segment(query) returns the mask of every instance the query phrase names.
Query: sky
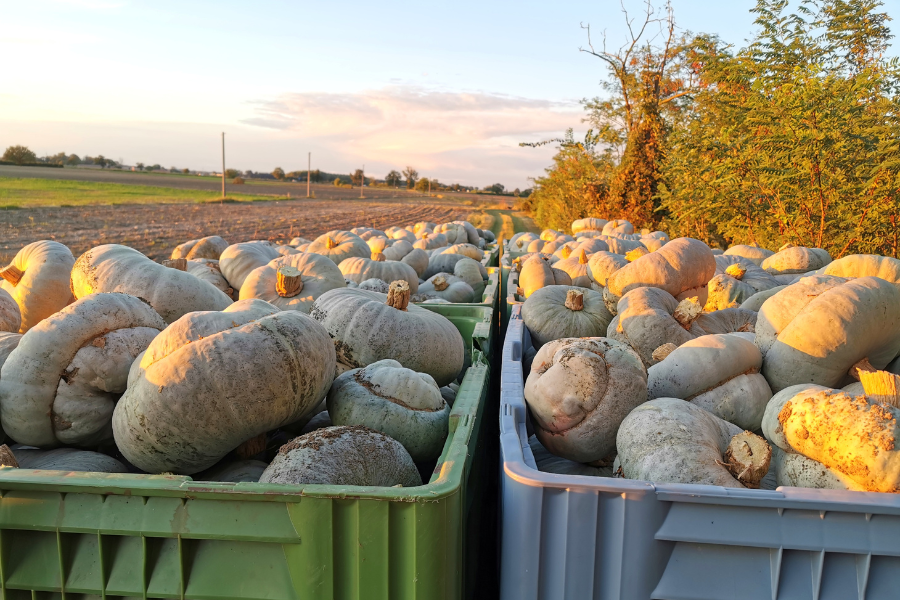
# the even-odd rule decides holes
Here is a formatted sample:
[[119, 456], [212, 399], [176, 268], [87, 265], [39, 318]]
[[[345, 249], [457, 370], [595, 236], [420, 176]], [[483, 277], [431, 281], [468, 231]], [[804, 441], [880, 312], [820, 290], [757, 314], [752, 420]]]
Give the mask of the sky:
[[[611, 47], [624, 41], [620, 0], [480, 0], [415, 2], [402, 0], [317, 2], [202, 0], [0, 0], [0, 57], [0, 147], [23, 143], [42, 156], [60, 151], [183, 168], [213, 170], [221, 167], [220, 133], [225, 131], [228, 168], [259, 171], [306, 169], [308, 151], [314, 168], [343, 174], [362, 167], [376, 178], [411, 164], [423, 176], [482, 187], [495, 182], [523, 189], [552, 162], [553, 147], [523, 148], [517, 144], [559, 137], [569, 127], [583, 130], [581, 99], [598, 95], [605, 73], [601, 61], [578, 50], [588, 41], [581, 24], [590, 24], [595, 41], [605, 29]], [[739, 47], [753, 34], [753, 0], [672, 0], [679, 28], [715, 34]], [[897, 19], [900, 14], [900, 0], [887, 0], [884, 9]], [[642, 2], [624, 0], [626, 8], [639, 12]]]

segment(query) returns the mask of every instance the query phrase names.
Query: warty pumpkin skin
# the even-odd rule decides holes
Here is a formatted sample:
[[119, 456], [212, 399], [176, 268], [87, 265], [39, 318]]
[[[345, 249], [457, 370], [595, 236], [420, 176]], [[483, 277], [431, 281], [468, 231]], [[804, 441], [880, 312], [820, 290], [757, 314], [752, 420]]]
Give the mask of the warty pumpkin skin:
[[421, 477], [410, 455], [399, 442], [383, 434], [361, 426], [338, 426], [319, 429], [294, 439], [282, 447], [260, 478], [260, 483], [273, 483], [299, 485], [311, 484], [380, 487], [414, 487], [422, 485]]
[[228, 247], [223, 251], [219, 259], [220, 270], [233, 289], [239, 291], [249, 273], [255, 269], [266, 264], [270, 261], [281, 256], [275, 245], [268, 241], [259, 240], [234, 244]]
[[449, 431], [450, 406], [444, 401], [439, 388], [431, 376], [404, 368], [398, 361], [386, 359], [341, 374], [333, 383], [327, 397], [328, 412], [334, 425], [361, 425], [384, 434], [400, 442], [416, 463], [437, 459], [440, 455]]
[[802, 383], [838, 387], [850, 382], [848, 372], [851, 366], [866, 357], [875, 368], [882, 368], [900, 353], [900, 337], [896, 333], [900, 328], [900, 288], [874, 276], [850, 279], [828, 276], [813, 276], [804, 278], [773, 295], [760, 307], [756, 330], [756, 343], [764, 357], [763, 373], [774, 392]]
[[406, 368], [431, 375], [441, 387], [455, 380], [463, 368], [465, 357], [465, 345], [457, 328], [443, 316], [410, 303], [404, 310], [387, 304], [389, 296], [364, 290], [344, 288], [328, 291], [315, 301], [310, 315], [323, 325], [333, 339], [338, 361], [355, 368], [363, 367], [383, 359], [395, 359]]
[[5, 290], [0, 287], [0, 332], [19, 332], [22, 323], [21, 312], [19, 306], [13, 297]]
[[758, 266], [766, 259], [776, 253], [773, 251], [750, 245], [735, 245], [724, 251], [724, 256], [737, 256], [745, 258], [751, 261]]
[[612, 317], [607, 310], [599, 292], [573, 286], [553, 285], [537, 290], [526, 299], [523, 305], [521, 315], [531, 334], [535, 347], [539, 347], [553, 340], [567, 338], [596, 337], [604, 337]]
[[[267, 264], [252, 271], [245, 280], [240, 292], [240, 300], [256, 298], [263, 300], [283, 310], [297, 310], [304, 313], [308, 313], [315, 299], [327, 291], [346, 286], [344, 276], [340, 270], [329, 258], [313, 253], [299, 253], [274, 259]], [[283, 274], [288, 272], [293, 279], [299, 278], [300, 284], [289, 290], [279, 288], [279, 269]]]
[[900, 285], [900, 259], [876, 255], [850, 255], [836, 260], [819, 269], [816, 274], [850, 278], [854, 278], [871, 276], [880, 278], [896, 285]]
[[529, 407], [536, 434], [542, 445], [554, 454], [577, 462], [590, 463], [601, 461], [611, 462], [616, 449], [616, 432], [621, 422], [632, 409], [647, 400], [646, 372], [638, 356], [626, 345], [604, 338], [569, 338], [551, 341], [538, 350], [527, 378], [524, 390], [525, 399]]
[[209, 236], [202, 238], [188, 241], [177, 246], [173, 251], [170, 257], [172, 259], [184, 258], [189, 260], [204, 259], [213, 259], [218, 260], [222, 253], [229, 245], [224, 239], [218, 236]]
[[900, 489], [900, 450], [895, 443], [900, 435], [900, 409], [871, 400], [864, 396], [853, 396], [845, 392], [823, 386], [802, 384], [786, 388], [774, 396], [767, 407], [762, 426], [766, 439], [786, 452], [801, 454], [824, 465], [830, 469], [841, 473], [867, 491], [898, 493]]
[[611, 274], [608, 279], [604, 291], [604, 298], [611, 313], [615, 314], [618, 300], [631, 290], [642, 287], [652, 287], [662, 289], [675, 297], [692, 288], [706, 287], [707, 283], [715, 275], [716, 261], [709, 247], [701, 241], [689, 238], [680, 238], [668, 243], [659, 250], [641, 257]]
[[112, 422], [116, 445], [134, 466], [151, 473], [171, 472], [190, 475], [210, 467], [243, 442], [262, 433], [296, 421], [315, 409], [330, 387], [335, 370], [334, 346], [324, 328], [300, 311], [281, 311], [263, 300], [241, 300], [222, 312], [196, 312], [183, 316], [155, 338], [130, 374], [128, 389], [116, 406]]
[[352, 257], [339, 262], [338, 267], [344, 278], [360, 283], [366, 280], [374, 278], [389, 282], [400, 280], [406, 281], [410, 287], [411, 293], [417, 293], [419, 278], [414, 268], [404, 262], [396, 261], [379, 261], [368, 258]]
[[702, 336], [686, 342], [670, 353], [662, 361], [648, 368], [648, 395], [650, 399], [666, 397], [677, 398], [690, 402], [743, 429], [754, 431], [759, 429], [768, 402], [773, 395], [765, 379], [759, 372], [762, 366], [762, 355], [753, 342], [753, 335], [748, 333], [734, 333]]
[[371, 250], [364, 240], [349, 231], [334, 230], [318, 237], [308, 246], [307, 251], [326, 256], [338, 265], [345, 259], [353, 257], [368, 258], [371, 254]]
[[109, 422], [116, 400], [125, 390], [131, 363], [166, 326], [164, 320], [145, 302], [133, 296], [119, 293], [100, 293], [84, 297], [45, 320], [22, 336], [0, 371], [0, 417], [5, 431], [18, 442], [39, 447], [52, 447], [64, 444], [83, 445], [97, 443], [110, 437]]
[[832, 260], [827, 251], [819, 248], [809, 248], [796, 246], [782, 250], [767, 258], [760, 264], [761, 268], [774, 275], [780, 275], [799, 274], [817, 270], [829, 264]]
[[0, 271], [4, 280], [0, 283], [0, 287], [11, 295], [19, 307], [21, 318], [19, 333], [24, 333], [46, 318], [62, 309], [74, 300], [69, 284], [70, 276], [75, 260], [70, 250], [64, 245], [54, 241], [43, 240], [28, 244], [19, 251], [8, 266]]
[[699, 312], [700, 307], [695, 305], [696, 313], [680, 315], [681, 322], [674, 316], [682, 305], [671, 295], [659, 288], [646, 287], [635, 289], [625, 295], [619, 302], [617, 315], [610, 322], [606, 336], [628, 344], [640, 355], [647, 367], [660, 361], [653, 357], [654, 350], [670, 342], [678, 347], [690, 340], [704, 335], [740, 332], [753, 332], [758, 313], [740, 308], [730, 308], [708, 313]]
[[111, 244], [95, 247], [81, 255], [76, 262], [71, 275], [71, 287], [77, 299], [94, 293], [120, 292], [146, 299], [167, 323], [171, 323], [187, 313], [202, 310], [223, 310], [232, 304], [232, 300], [218, 289], [186, 272], [164, 266], [153, 261], [134, 249], [124, 246]]

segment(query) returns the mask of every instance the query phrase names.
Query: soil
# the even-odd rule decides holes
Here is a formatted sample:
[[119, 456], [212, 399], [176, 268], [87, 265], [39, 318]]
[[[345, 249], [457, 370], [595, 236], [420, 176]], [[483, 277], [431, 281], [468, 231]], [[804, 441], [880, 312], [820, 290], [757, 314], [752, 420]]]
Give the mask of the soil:
[[104, 205], [72, 207], [41, 207], [0, 211], [0, 265], [9, 263], [17, 251], [27, 244], [41, 239], [51, 239], [67, 245], [77, 257], [93, 246], [111, 243], [129, 245], [157, 261], [168, 258], [175, 246], [188, 240], [218, 234], [231, 244], [260, 238], [286, 244], [295, 236], [312, 239], [330, 230], [366, 226], [382, 229], [392, 225], [403, 226], [422, 221], [445, 222], [464, 218], [472, 209], [465, 205], [446, 201], [430, 203], [418, 198], [414, 200], [308, 200], [304, 199], [246, 203]]

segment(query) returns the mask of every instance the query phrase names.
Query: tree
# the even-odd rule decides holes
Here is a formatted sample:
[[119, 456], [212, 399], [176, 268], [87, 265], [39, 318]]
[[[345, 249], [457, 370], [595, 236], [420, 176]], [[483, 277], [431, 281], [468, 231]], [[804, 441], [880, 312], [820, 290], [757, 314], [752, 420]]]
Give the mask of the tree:
[[70, 155], [69, 155], [65, 163], [65, 164], [73, 166], [76, 165], [80, 164], [82, 161], [80, 157], [79, 158], [76, 154], [72, 154]]
[[402, 177], [400, 172], [395, 170], [391, 170], [385, 177], [385, 182], [388, 186], [393, 187], [398, 187]]
[[496, 183], [491, 185], [484, 188], [485, 191], [496, 194], [501, 194], [505, 192], [505, 188], [501, 183]]
[[0, 160], [12, 162], [17, 165], [37, 162], [37, 155], [26, 146], [18, 145], [7, 147], [1, 159]]
[[144, 169], [144, 163], [140, 162], [136, 162], [135, 166], [138, 170], [143, 171]]
[[179, 173], [179, 169], [177, 169], [177, 168], [173, 166], [169, 168], [169, 173]]
[[430, 190], [430, 182], [428, 178], [421, 178], [416, 182], [414, 190], [424, 193]]
[[311, 182], [317, 183], [321, 181], [322, 176], [320, 170], [316, 169], [309, 172], [307, 176]]
[[359, 186], [364, 185], [364, 173], [362, 169], [356, 169], [350, 176], [351, 181], [352, 185]]
[[162, 169], [161, 165], [157, 164], [155, 164], [150, 167], [147, 168], [147, 170], [154, 171], [162, 170]]
[[402, 174], [406, 180], [408, 189], [414, 189], [416, 185], [416, 181], [418, 180], [419, 174], [412, 166], [407, 166], [402, 172]]
[[519, 188], [515, 188], [512, 193], [514, 197], [518, 197], [517, 198], [521, 195], [521, 192]]
[[235, 169], [226, 169], [225, 174], [226, 178], [231, 179], [233, 179], [239, 176], [240, 176], [241, 172], [239, 170]]
[[47, 156], [42, 159], [45, 163], [64, 165], [68, 157], [68, 156], [65, 152], [61, 152], [54, 155]]
[[285, 174], [282, 168], [280, 167], [276, 167], [272, 172], [273, 177], [274, 177], [278, 180], [282, 180], [285, 178]]
[[340, 187], [342, 184], [340, 177], [336, 177], [333, 182], [333, 185], [337, 187]]
[[717, 244], [755, 243], [772, 249], [786, 243], [826, 249], [834, 258], [850, 253], [876, 253], [898, 257], [900, 224], [900, 63], [882, 58], [891, 36], [877, 0], [802, 0], [795, 14], [787, 14], [788, 4], [785, 0], [759, 0], [755, 11], [760, 32], [747, 48], [735, 53], [711, 40], [697, 54], [704, 85], [685, 128], [674, 136], [661, 195], [669, 233], [691, 235]]
[[183, 170], [182, 168], [182, 173], [185, 174], [190, 174], [190, 169], [186, 168], [184, 168]]

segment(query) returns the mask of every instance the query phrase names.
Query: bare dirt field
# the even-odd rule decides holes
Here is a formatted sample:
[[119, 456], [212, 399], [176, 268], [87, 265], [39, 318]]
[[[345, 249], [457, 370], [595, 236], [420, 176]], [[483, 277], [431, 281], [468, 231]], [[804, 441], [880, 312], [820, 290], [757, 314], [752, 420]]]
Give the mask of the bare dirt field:
[[76, 257], [93, 246], [109, 243], [129, 245], [156, 260], [167, 258], [175, 246], [187, 240], [210, 235], [220, 235], [231, 243], [255, 239], [265, 239], [285, 243], [295, 236], [311, 238], [331, 230], [363, 226], [383, 228], [393, 225], [403, 226], [424, 220], [442, 222], [464, 218], [472, 209], [468, 206], [451, 202], [432, 203], [423, 198], [412, 201], [408, 197], [405, 201], [351, 200], [292, 200], [245, 203], [104, 205], [72, 207], [42, 207], [0, 211], [0, 264], [7, 264], [21, 247], [36, 240], [53, 239], [68, 246]]

